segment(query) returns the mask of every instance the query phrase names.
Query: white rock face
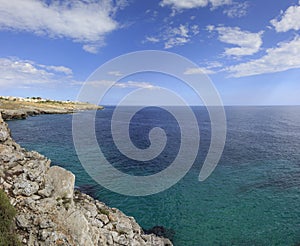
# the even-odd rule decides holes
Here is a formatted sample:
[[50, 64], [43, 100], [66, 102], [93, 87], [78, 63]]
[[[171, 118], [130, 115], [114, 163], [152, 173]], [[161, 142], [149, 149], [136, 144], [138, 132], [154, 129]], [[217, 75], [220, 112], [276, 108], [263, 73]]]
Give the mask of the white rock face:
[[46, 174], [45, 179], [46, 180], [45, 185], [49, 187], [53, 187], [53, 191], [51, 196], [56, 199], [58, 198], [65, 199], [73, 199], [74, 188], [75, 180], [75, 175], [68, 171], [60, 167], [56, 166], [52, 166], [48, 171]]
[[67, 217], [65, 221], [66, 227], [70, 233], [70, 234], [74, 235], [74, 239], [76, 240], [77, 245], [93, 245], [93, 241], [91, 237], [93, 233], [89, 233], [90, 228], [88, 220], [86, 218], [80, 210], [76, 211], [75, 211]]
[[94, 199], [89, 196], [78, 191], [74, 191], [75, 177], [72, 173], [58, 166], [54, 166], [50, 167], [50, 160], [36, 152], [28, 152], [22, 148], [11, 139], [9, 130], [6, 124], [2, 119], [0, 114], [0, 188], [4, 190], [8, 195], [12, 204], [14, 205], [18, 212], [16, 219], [17, 232], [23, 245], [37, 245], [41, 246], [56, 245], [77, 245], [81, 246], [106, 245], [126, 245], [130, 246], [147, 245], [154, 245], [161, 246], [173, 244], [167, 239], [152, 235], [144, 235], [143, 231], [133, 218], [125, 215], [117, 209], [108, 207], [103, 203]]

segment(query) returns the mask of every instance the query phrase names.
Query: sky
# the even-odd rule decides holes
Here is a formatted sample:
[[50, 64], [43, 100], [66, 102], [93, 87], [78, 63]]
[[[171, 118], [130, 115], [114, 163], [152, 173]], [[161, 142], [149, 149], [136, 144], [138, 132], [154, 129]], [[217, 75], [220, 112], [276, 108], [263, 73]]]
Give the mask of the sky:
[[[61, 100], [76, 100], [81, 87], [91, 74], [99, 67], [112, 59], [131, 52], [146, 50], [168, 51], [185, 57], [200, 67], [196, 68], [186, 68], [185, 74], [206, 74], [215, 86], [224, 105], [300, 105], [300, 0], [255, 0], [249, 1], [227, 0], [79, 0], [0, 0], [0, 95], [27, 97], [39, 96], [45, 98]], [[103, 101], [103, 104], [116, 104], [125, 95], [137, 89], [153, 90], [162, 87], [172, 90], [186, 98], [190, 104], [199, 105], [199, 100], [183, 82], [161, 74], [142, 73], [123, 78], [117, 83]], [[121, 71], [110, 71], [118, 77]], [[100, 79], [98, 83], [106, 82]]]

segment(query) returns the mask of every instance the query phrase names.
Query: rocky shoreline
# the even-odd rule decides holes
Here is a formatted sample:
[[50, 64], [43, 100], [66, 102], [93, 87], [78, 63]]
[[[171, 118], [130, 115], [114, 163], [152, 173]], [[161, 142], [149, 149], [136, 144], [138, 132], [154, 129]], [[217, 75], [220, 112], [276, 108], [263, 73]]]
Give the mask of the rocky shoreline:
[[67, 114], [74, 113], [74, 110], [47, 110], [31, 109], [23, 110], [25, 109], [17, 110], [4, 110], [0, 108], [0, 112], [2, 113], [2, 118], [5, 120], [12, 120], [25, 119], [30, 116], [34, 116], [44, 114]]
[[[153, 234], [145, 234], [133, 217], [127, 216], [115, 208], [111, 208], [87, 195], [77, 190], [74, 190], [75, 176], [70, 172], [58, 166], [51, 166], [51, 161], [42, 155], [34, 151], [29, 152], [22, 148], [11, 138], [10, 131], [6, 123], [4, 122], [0, 112], [0, 188], [3, 189], [8, 196], [12, 205], [17, 209], [17, 215], [15, 219], [17, 233], [21, 242], [25, 245], [80, 245], [84, 246], [97, 245], [155, 245], [159, 246], [168, 245], [172, 245], [169, 239], [157, 236]], [[13, 118], [6, 115], [6, 119]]]

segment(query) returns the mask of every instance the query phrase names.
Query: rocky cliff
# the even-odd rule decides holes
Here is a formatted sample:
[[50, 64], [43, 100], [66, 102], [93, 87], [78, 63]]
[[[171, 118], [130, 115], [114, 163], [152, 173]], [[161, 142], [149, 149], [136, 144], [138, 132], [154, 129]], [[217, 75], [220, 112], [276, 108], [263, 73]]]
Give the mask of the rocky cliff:
[[0, 188], [4, 190], [9, 197], [12, 205], [17, 209], [18, 213], [15, 219], [18, 234], [21, 242], [25, 245], [82, 245], [86, 246], [99, 245], [173, 245], [168, 239], [158, 237], [152, 234], [146, 235], [133, 217], [128, 217], [116, 208], [111, 208], [83, 193], [74, 189], [75, 176], [70, 172], [58, 166], [51, 166], [51, 161], [37, 152], [29, 152], [22, 148], [11, 138], [9, 130], [0, 113]]

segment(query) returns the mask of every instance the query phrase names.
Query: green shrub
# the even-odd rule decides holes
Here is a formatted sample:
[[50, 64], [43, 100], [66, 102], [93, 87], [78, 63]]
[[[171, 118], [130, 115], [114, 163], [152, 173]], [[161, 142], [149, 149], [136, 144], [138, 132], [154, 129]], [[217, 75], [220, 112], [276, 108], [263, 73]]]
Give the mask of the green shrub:
[[16, 210], [15, 209], [10, 203], [8, 198], [4, 192], [0, 188], [0, 246], [11, 246], [20, 245], [20, 243], [15, 233], [14, 222], [14, 218], [16, 214]]

